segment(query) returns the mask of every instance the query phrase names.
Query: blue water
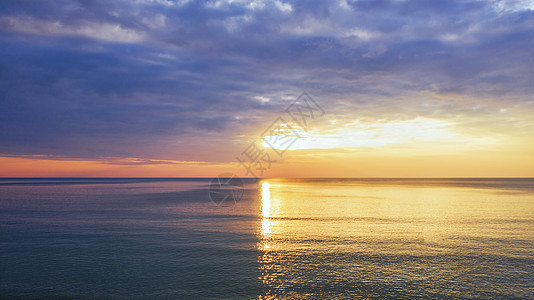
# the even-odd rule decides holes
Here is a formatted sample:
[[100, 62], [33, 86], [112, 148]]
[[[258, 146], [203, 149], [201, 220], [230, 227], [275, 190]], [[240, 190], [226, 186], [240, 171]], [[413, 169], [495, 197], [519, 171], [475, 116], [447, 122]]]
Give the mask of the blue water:
[[262, 299], [287, 298], [296, 299], [339, 298], [513, 298], [534, 299], [534, 179], [269, 179], [258, 182], [245, 181], [243, 198], [233, 206], [218, 206], [209, 200], [209, 179], [0, 179], [0, 298], [153, 298]]

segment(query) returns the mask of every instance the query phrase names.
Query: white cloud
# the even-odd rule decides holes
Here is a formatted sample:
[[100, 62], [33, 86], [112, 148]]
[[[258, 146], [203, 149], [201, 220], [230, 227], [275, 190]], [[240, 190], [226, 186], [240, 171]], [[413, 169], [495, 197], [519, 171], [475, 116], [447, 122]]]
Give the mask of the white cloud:
[[493, 6], [496, 11], [502, 14], [504, 13], [529, 10], [534, 10], [534, 1], [532, 0], [494, 0], [493, 2]]
[[289, 13], [293, 11], [293, 7], [290, 4], [281, 2], [282, 1], [274, 1], [275, 5], [280, 11], [285, 13]]
[[85, 22], [79, 25], [68, 25], [64, 24], [59, 21], [45, 21], [27, 17], [23, 18], [9, 17], [5, 17], [0, 20], [8, 25], [10, 29], [17, 32], [35, 34], [53, 35], [62, 36], [81, 36], [101, 40], [126, 43], [134, 43], [143, 41], [145, 37], [143, 33], [128, 28], [124, 28], [118, 24], [90, 22]]
[[264, 103], [270, 102], [270, 98], [262, 96], [256, 96], [253, 98], [259, 101], [263, 104]]
[[356, 37], [360, 39], [365, 41], [381, 37], [380, 33], [375, 31], [367, 30], [360, 28], [353, 28], [347, 31], [346, 31], [343, 37]]
[[233, 4], [237, 4], [242, 6], [252, 11], [257, 11], [265, 9], [269, 4], [273, 4], [279, 11], [286, 13], [293, 11], [293, 7], [289, 4], [283, 2], [279, 0], [272, 1], [262, 0], [218, 0], [216, 1], [212, 1], [205, 3], [205, 6], [211, 8], [218, 8], [229, 5]]

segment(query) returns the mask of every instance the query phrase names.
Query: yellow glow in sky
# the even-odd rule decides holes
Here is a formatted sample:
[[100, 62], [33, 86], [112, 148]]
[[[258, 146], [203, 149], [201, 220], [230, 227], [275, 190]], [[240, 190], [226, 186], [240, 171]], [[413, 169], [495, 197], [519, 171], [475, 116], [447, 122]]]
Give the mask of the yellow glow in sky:
[[[305, 132], [301, 130], [294, 129], [300, 137], [291, 146], [288, 150], [319, 149], [347, 148], [368, 147], [379, 147], [404, 143], [416, 143], [433, 141], [440, 142], [452, 141], [463, 147], [467, 143], [471, 144], [488, 145], [496, 142], [496, 138], [475, 138], [460, 134], [453, 129], [454, 124], [446, 121], [426, 118], [417, 118], [410, 120], [406, 120], [385, 122], [379, 122], [371, 124], [366, 124], [358, 122], [348, 123], [341, 127], [325, 131], [316, 131]], [[282, 150], [287, 149], [287, 144], [284, 144], [284, 140], [273, 136], [264, 136], [262, 144], [264, 147]]]

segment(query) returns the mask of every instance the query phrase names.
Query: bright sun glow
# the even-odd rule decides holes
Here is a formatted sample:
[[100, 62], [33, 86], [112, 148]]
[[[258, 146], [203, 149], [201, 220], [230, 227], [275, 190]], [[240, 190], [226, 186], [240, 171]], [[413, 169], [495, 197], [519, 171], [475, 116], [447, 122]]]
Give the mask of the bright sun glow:
[[[378, 147], [396, 144], [406, 143], [436, 141], [459, 141], [468, 139], [453, 131], [452, 127], [454, 124], [445, 121], [425, 118], [416, 118], [418, 119], [389, 122], [379, 122], [372, 124], [366, 124], [358, 122], [350, 123], [338, 128], [321, 132], [306, 132], [295, 130], [301, 138], [295, 138], [295, 141], [288, 150], [313, 149], [348, 148], [363, 147]], [[263, 136], [262, 146], [282, 150], [287, 148], [288, 143], [287, 139], [291, 139], [293, 137], [285, 135], [284, 138], [273, 136]]]

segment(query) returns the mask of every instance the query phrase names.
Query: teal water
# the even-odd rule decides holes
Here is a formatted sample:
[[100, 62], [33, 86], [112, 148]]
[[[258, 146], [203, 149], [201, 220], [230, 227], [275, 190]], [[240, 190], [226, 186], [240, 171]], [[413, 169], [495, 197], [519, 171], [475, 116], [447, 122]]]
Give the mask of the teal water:
[[208, 197], [209, 179], [76, 179], [0, 179], [0, 298], [146, 298], [267, 299], [370, 298], [534, 298], [534, 179], [267, 179], [259, 182], [245, 181], [243, 198], [234, 206], [216, 206]]

